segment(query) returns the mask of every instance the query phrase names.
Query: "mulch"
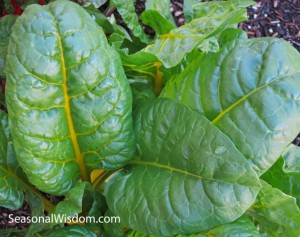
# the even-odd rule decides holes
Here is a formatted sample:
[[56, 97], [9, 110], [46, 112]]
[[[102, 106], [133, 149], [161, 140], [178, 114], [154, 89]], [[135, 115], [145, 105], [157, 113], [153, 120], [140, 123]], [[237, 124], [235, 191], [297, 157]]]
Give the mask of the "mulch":
[[[257, 37], [273, 36], [274, 37], [282, 38], [288, 41], [296, 48], [300, 51], [300, 0], [261, 0], [256, 2], [256, 4], [248, 8], [249, 19], [238, 26], [242, 29], [245, 30], [250, 38]], [[1, 207], [0, 208], [0, 229], [13, 228], [23, 229], [29, 227], [25, 224], [9, 223], [8, 214], [14, 214], [14, 216], [27, 216], [31, 213], [29, 205], [25, 203], [20, 210], [14, 211]], [[170, 8], [176, 23], [179, 26], [184, 24], [183, 5], [183, 0], [171, 0], [171, 4]], [[145, 0], [137, 0], [135, 4], [136, 11], [139, 15], [145, 10]], [[153, 30], [149, 27], [143, 26], [145, 30], [149, 35], [154, 36]], [[114, 14], [117, 14], [117, 19], [120, 24], [124, 25], [122, 18], [115, 11]], [[296, 138], [294, 142], [298, 145], [300, 145], [300, 138]]]

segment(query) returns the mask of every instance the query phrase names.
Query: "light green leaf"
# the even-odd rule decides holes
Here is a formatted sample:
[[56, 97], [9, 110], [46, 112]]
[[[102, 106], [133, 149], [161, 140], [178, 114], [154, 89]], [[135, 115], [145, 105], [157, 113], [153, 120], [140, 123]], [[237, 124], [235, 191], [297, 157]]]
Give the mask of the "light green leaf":
[[225, 44], [230, 42], [234, 40], [247, 39], [248, 37], [246, 32], [240, 29], [228, 28], [230, 29], [227, 29], [221, 33], [218, 40], [220, 47], [223, 47]]
[[154, 10], [146, 10], [148, 11], [144, 11], [141, 16], [141, 19], [144, 24], [149, 26], [159, 35], [165, 34], [169, 33], [170, 30], [174, 29], [174, 25], [173, 25], [162, 16], [158, 11]]
[[300, 147], [293, 144], [290, 144], [283, 153], [282, 156], [282, 157], [284, 161], [283, 170], [285, 173], [289, 173], [294, 172], [300, 173]]
[[43, 233], [39, 233], [38, 237], [97, 237], [96, 233], [90, 228], [86, 226], [74, 225], [70, 226], [68, 226], [50, 230]]
[[274, 188], [265, 182], [261, 180], [262, 188], [258, 195], [256, 202], [253, 206], [249, 211], [248, 214], [252, 216], [262, 232], [266, 232], [270, 236], [295, 237], [300, 235], [300, 211], [296, 204], [296, 199], [283, 193], [279, 190]]
[[164, 66], [168, 68], [176, 66], [183, 58], [186, 54], [190, 52], [196, 47], [201, 48], [203, 40], [205, 48], [206, 46], [205, 40], [215, 36], [221, 32], [225, 29], [231, 24], [237, 23], [246, 19], [246, 8], [236, 8], [238, 9], [226, 11], [221, 14], [211, 15], [204, 16], [196, 19], [187, 24], [180, 27], [172, 30], [167, 34], [162, 35], [151, 44], [144, 49], [145, 52], [150, 53], [154, 55], [162, 62]]
[[170, 11], [170, 0], [147, 0], [145, 4], [145, 9], [146, 11], [150, 10], [154, 10], [158, 12], [162, 17], [168, 21], [168, 23], [174, 26], [175, 26], [174, 18], [173, 17]]
[[145, 234], [166, 235], [197, 233], [234, 220], [241, 216], [249, 207], [253, 203], [260, 188], [258, 177], [244, 158], [228, 138], [208, 121], [204, 116], [192, 111], [185, 106], [167, 99], [151, 101], [140, 108], [135, 117], [135, 128], [140, 157], [131, 162], [129, 166], [118, 172], [110, 179], [105, 188], [105, 194], [109, 209], [114, 213], [119, 216], [127, 227]]
[[261, 176], [261, 178], [270, 184], [271, 186], [280, 190], [286, 194], [294, 197], [297, 199], [297, 203], [300, 208], [300, 174], [298, 173], [285, 173], [283, 170], [284, 165], [284, 161], [282, 157], [268, 170], [268, 171]]
[[183, 8], [184, 12], [185, 22], [188, 23], [193, 19], [193, 9], [194, 5], [199, 3], [199, 0], [184, 0], [184, 4]]
[[128, 28], [132, 30], [133, 35], [139, 38], [142, 42], [147, 43], [150, 41], [148, 37], [145, 33], [141, 25], [139, 24], [137, 14], [136, 15], [134, 4], [135, 0], [112, 0], [111, 3], [114, 7], [115, 6], [122, 17]]
[[161, 96], [176, 100], [196, 111], [205, 115], [216, 126], [230, 138], [256, 171], [260, 175], [270, 168], [289, 144], [298, 134], [300, 125], [299, 97], [300, 83], [300, 55], [288, 42], [274, 38], [257, 39], [233, 41], [222, 48], [219, 53], [206, 55], [195, 60], [177, 77], [167, 83]]
[[88, 7], [88, 6], [92, 5], [96, 8], [98, 8], [105, 4], [108, 1], [106, 0], [78, 0], [78, 1], [81, 5], [82, 3], [84, 7]]
[[31, 182], [42, 191], [57, 195], [65, 195], [80, 179], [85, 180], [90, 180], [90, 172], [94, 169], [116, 169], [125, 165], [132, 157], [135, 152], [135, 141], [132, 123], [132, 96], [129, 84], [125, 76], [118, 54], [110, 47], [102, 30], [87, 12], [77, 4], [67, 1], [58, 0], [45, 6], [33, 5], [28, 6], [23, 14], [19, 17], [14, 26], [7, 57], [7, 91], [6, 96], [12, 133], [19, 162]]
[[11, 33], [11, 29], [15, 22], [17, 18], [17, 16], [12, 15], [8, 15], [3, 17], [0, 19], [0, 78], [5, 76], [5, 71], [4, 73], [5, 68], [7, 51], [8, 46]]

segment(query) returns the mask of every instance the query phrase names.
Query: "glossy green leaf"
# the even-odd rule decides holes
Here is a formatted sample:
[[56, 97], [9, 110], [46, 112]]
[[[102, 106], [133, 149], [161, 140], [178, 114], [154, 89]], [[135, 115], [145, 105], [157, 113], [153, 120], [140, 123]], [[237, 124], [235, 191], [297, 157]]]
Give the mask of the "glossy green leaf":
[[162, 16], [158, 11], [154, 10], [147, 10], [142, 13], [141, 18], [142, 22], [146, 25], [150, 26], [158, 35], [167, 34], [170, 30], [174, 29], [174, 25], [173, 25]]
[[72, 226], [60, 227], [62, 228], [53, 229], [43, 233], [39, 233], [38, 237], [97, 237], [96, 233], [90, 228], [86, 226], [74, 225], [70, 225]]
[[176, 78], [168, 82], [161, 96], [173, 99], [203, 114], [208, 118], [234, 142], [236, 146], [249, 162], [258, 174], [262, 174], [272, 166], [283, 151], [299, 132], [300, 122], [299, 118], [300, 114], [299, 108], [300, 104], [299, 98], [300, 82], [300, 55], [289, 43], [274, 38], [233, 41], [222, 48], [218, 54], [210, 54], [193, 61], [185, 71]]
[[105, 194], [109, 209], [114, 213], [119, 216], [126, 226], [143, 234], [164, 235], [185, 234], [194, 233], [212, 228], [218, 225], [233, 221], [242, 215], [254, 201], [260, 188], [259, 180], [248, 163], [228, 138], [208, 121], [204, 116], [192, 111], [185, 106], [167, 99], [159, 99], [145, 104], [137, 113], [135, 119], [135, 127], [140, 157], [130, 163], [128, 167], [116, 173], [109, 181], [105, 188]]
[[282, 157], [268, 170], [268, 171], [261, 176], [261, 178], [270, 184], [271, 186], [280, 190], [284, 193], [291, 196], [295, 197], [297, 199], [297, 203], [300, 208], [300, 174], [298, 173], [285, 173], [283, 170], [284, 165], [284, 161]]
[[212, 230], [207, 232], [208, 233], [203, 234], [203, 237], [205, 236], [210, 237], [261, 237], [253, 222], [252, 222], [248, 217], [244, 216], [231, 223], [226, 224], [219, 226]]
[[165, 19], [169, 22], [169, 25], [171, 22], [171, 25], [175, 26], [175, 23], [172, 15], [170, 11], [170, 0], [147, 0], [145, 4], [145, 9], [146, 11], [150, 10], [154, 10], [158, 12]]
[[41, 190], [56, 195], [66, 194], [77, 182], [80, 177], [84, 180], [89, 180], [89, 173], [95, 168], [114, 169], [124, 166], [131, 158], [135, 151], [135, 142], [132, 124], [132, 97], [129, 84], [124, 74], [119, 57], [115, 51], [110, 47], [102, 30], [85, 10], [78, 5], [68, 1], [56, 1], [46, 6], [32, 5], [26, 8], [25, 12], [19, 17], [14, 26], [7, 57], [7, 104], [12, 133], [19, 162], [31, 182]]
[[[115, 222], [107, 223], [103, 223], [103, 237], [124, 237], [124, 235], [126, 236], [125, 232], [127, 232], [127, 229], [123, 224], [121, 219], [121, 222]], [[115, 216], [109, 209], [105, 214], [105, 216], [109, 216], [110, 217]]]
[[[83, 182], [78, 184], [74, 187], [67, 193], [66, 198], [64, 201], [59, 202], [56, 206], [49, 214], [49, 216], [61, 216], [66, 215], [64, 216], [72, 217], [78, 215], [83, 212], [86, 213], [90, 210], [93, 204], [95, 198], [95, 194], [93, 189], [90, 183], [86, 182]], [[57, 224], [61, 224], [61, 220], [59, 218], [55, 224], [55, 222], [51, 225], [49, 226], [53, 226]]]
[[221, 13], [204, 16], [196, 19], [187, 24], [180, 27], [172, 30], [167, 34], [162, 35], [151, 44], [145, 48], [145, 52], [155, 55], [163, 64], [164, 66], [168, 68], [176, 66], [183, 58], [186, 54], [190, 52], [196, 47], [201, 48], [203, 41], [206, 48], [207, 41], [205, 41], [221, 32], [231, 24], [237, 23], [246, 19], [246, 8], [236, 8]]
[[8, 126], [7, 115], [0, 109], [0, 206], [12, 209], [18, 209], [22, 206], [24, 198], [24, 192], [27, 187], [26, 180], [27, 180], [18, 163], [15, 156], [14, 146], [13, 145], [12, 140]]
[[222, 32], [219, 37], [218, 40], [220, 47], [224, 46], [225, 44], [230, 42], [234, 40], [247, 39], [248, 37], [246, 32], [240, 29], [229, 28]]
[[12, 15], [8, 15], [6, 16], [1, 18], [0, 21], [0, 78], [6, 75], [4, 71], [5, 69], [7, 50], [11, 33], [12, 26], [13, 26], [17, 18], [17, 16]]
[[290, 144], [283, 153], [282, 155], [283, 161], [284, 159], [283, 171], [286, 173], [290, 173], [295, 172], [300, 173], [300, 147], [293, 144]]
[[135, 11], [135, 7], [134, 4], [135, 0], [112, 0], [111, 3], [114, 7], [115, 6], [122, 17], [128, 28], [132, 30], [133, 35], [139, 38], [142, 42], [147, 43], [150, 41], [148, 37], [145, 33], [141, 25], [139, 24], [137, 15]]
[[252, 216], [262, 232], [266, 232], [270, 236], [295, 237], [300, 235], [300, 211], [296, 203], [296, 199], [283, 193], [279, 190], [271, 186], [262, 180], [262, 188], [258, 195], [257, 201], [256, 202], [251, 209], [248, 214]]

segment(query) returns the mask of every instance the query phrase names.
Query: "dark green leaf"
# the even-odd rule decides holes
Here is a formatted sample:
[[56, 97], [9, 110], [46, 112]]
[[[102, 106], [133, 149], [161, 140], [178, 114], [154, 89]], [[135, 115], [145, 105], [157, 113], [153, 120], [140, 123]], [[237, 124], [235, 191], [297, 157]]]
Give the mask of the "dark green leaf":
[[137, 136], [138, 146], [141, 156], [130, 163], [128, 167], [114, 175], [109, 181], [105, 188], [105, 194], [109, 208], [112, 212], [119, 216], [126, 226], [145, 234], [163, 235], [184, 234], [194, 233], [212, 228], [218, 225], [230, 222], [241, 216], [249, 207], [253, 203], [260, 188], [258, 177], [244, 158], [229, 139], [215, 127], [203, 116], [178, 103], [165, 99], [161, 99], [144, 104], [136, 115], [135, 129]]
[[227, 29], [221, 33], [218, 40], [220, 47], [224, 46], [225, 44], [230, 42], [234, 40], [245, 39], [247, 39], [247, 33], [244, 31], [240, 29], [228, 28], [230, 29]]
[[296, 203], [296, 199], [283, 193], [279, 190], [274, 188], [265, 182], [261, 180], [262, 188], [258, 195], [256, 202], [253, 206], [249, 211], [248, 214], [252, 216], [262, 232], [266, 232], [270, 236], [295, 237], [300, 235], [300, 211]]
[[300, 174], [298, 173], [284, 173], [283, 169], [284, 165], [284, 161], [282, 157], [268, 170], [268, 171], [261, 176], [262, 179], [268, 182], [271, 186], [280, 190], [286, 194], [294, 197], [297, 199], [297, 203], [300, 208]]
[[148, 11], [144, 11], [141, 16], [141, 19], [144, 24], [149, 26], [154, 29], [154, 31], [159, 35], [166, 34], [175, 27], [174, 26], [162, 16], [158, 11], [154, 10], [146, 10]]
[[125, 76], [118, 54], [110, 47], [102, 30], [87, 12], [77, 4], [67, 1], [58, 0], [46, 6], [32, 5], [28, 6], [23, 14], [19, 17], [14, 26], [7, 57], [7, 92], [6, 96], [10, 122], [18, 160], [31, 182], [41, 190], [56, 195], [66, 194], [78, 181], [80, 177], [84, 180], [89, 180], [91, 170], [100, 168], [113, 169], [124, 166], [132, 157], [135, 151], [135, 142], [131, 116], [132, 108], [132, 97], [129, 84]]
[[39, 233], [38, 237], [97, 237], [96, 233], [90, 228], [86, 226], [74, 225], [71, 226], [63, 227], [47, 231], [43, 233]]
[[256, 171], [260, 175], [271, 167], [283, 151], [299, 132], [300, 122], [299, 118], [300, 114], [299, 108], [300, 104], [299, 98], [300, 82], [300, 55], [288, 42], [274, 38], [233, 41], [228, 44], [217, 54], [210, 54], [199, 58], [191, 63], [182, 74], [168, 83], [162, 93], [162, 97], [168, 97], [188, 106], [194, 110], [204, 114], [208, 118], [230, 138]]
[[7, 50], [11, 33], [11, 29], [15, 22], [17, 18], [17, 16], [12, 15], [8, 15], [6, 16], [1, 18], [0, 21], [0, 80], [1, 78], [1, 77], [5, 76], [5, 72], [4, 72], [6, 61]]

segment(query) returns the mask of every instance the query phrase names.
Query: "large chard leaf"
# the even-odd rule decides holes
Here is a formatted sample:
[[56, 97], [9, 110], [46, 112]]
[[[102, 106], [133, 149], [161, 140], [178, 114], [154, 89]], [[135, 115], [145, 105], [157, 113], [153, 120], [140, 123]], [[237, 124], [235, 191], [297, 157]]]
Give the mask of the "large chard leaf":
[[65, 194], [79, 179], [88, 180], [90, 171], [96, 168], [113, 169], [123, 166], [132, 156], [135, 151], [135, 143], [131, 119], [132, 99], [129, 85], [125, 77], [120, 60], [116, 52], [110, 48], [102, 31], [88, 14], [77, 4], [67, 1], [56, 1], [44, 7], [36, 5], [29, 6], [15, 24], [8, 51], [7, 62], [7, 106], [18, 160], [32, 183], [42, 190], [56, 195]]
[[110, 210], [121, 218], [124, 224], [129, 228], [145, 234], [161, 235], [186, 234], [206, 230], [221, 224], [233, 221], [244, 213], [254, 201], [260, 188], [259, 179], [244, 158], [229, 139], [215, 127], [203, 116], [178, 103], [165, 99], [160, 99], [156, 101], [151, 101], [140, 108], [136, 115], [135, 129], [137, 136], [137, 140], [140, 151], [140, 157], [130, 163], [128, 167], [114, 175], [109, 181], [105, 188], [105, 194]]
[[[225, 8], [224, 11], [213, 12], [212, 14], [208, 14], [199, 18], [195, 19], [189, 23], [178, 28], [173, 29], [167, 34], [162, 35], [150, 45], [146, 47], [144, 51], [154, 55], [162, 62], [164, 66], [168, 68], [176, 66], [183, 58], [186, 54], [190, 52], [196, 47], [206, 50], [208, 44], [214, 36], [215, 36], [219, 33], [228, 27], [228, 25], [234, 24], [247, 19], [246, 13], [246, 9], [243, 4], [241, 8], [237, 4], [235, 9], [229, 8]], [[208, 4], [207, 2], [202, 4]]]
[[167, 20], [170, 23], [174, 26], [175, 26], [175, 23], [172, 15], [170, 11], [170, 0], [147, 0], [145, 4], [145, 7], [146, 11], [150, 10], [154, 10], [161, 14], [161, 16]]
[[5, 76], [5, 74], [4, 72], [6, 59], [8, 44], [9, 44], [9, 40], [11, 33], [11, 29], [14, 24], [16, 19], [17, 19], [17, 16], [12, 15], [8, 15], [6, 16], [1, 18], [0, 21], [0, 77]]
[[300, 211], [296, 204], [296, 199], [283, 193], [279, 190], [271, 186], [267, 183], [261, 180], [262, 188], [255, 203], [248, 212], [248, 213], [255, 221], [258, 225], [261, 232], [267, 234], [267, 236], [272, 236], [293, 237], [300, 236]]
[[43, 237], [97, 237], [96, 233], [91, 228], [84, 226], [77, 225], [73, 225], [71, 226], [63, 227], [55, 229], [50, 230], [39, 234], [38, 236]]
[[277, 159], [288, 144], [295, 138], [299, 131], [300, 122], [299, 118], [300, 114], [299, 108], [300, 104], [299, 98], [300, 82], [300, 54], [286, 42], [273, 38], [264, 39], [242, 40], [230, 42], [218, 53], [200, 57], [196, 60], [179, 76], [167, 84], [161, 96], [176, 100], [203, 114], [208, 118], [230, 138], [256, 171], [261, 174], [268, 170]]

